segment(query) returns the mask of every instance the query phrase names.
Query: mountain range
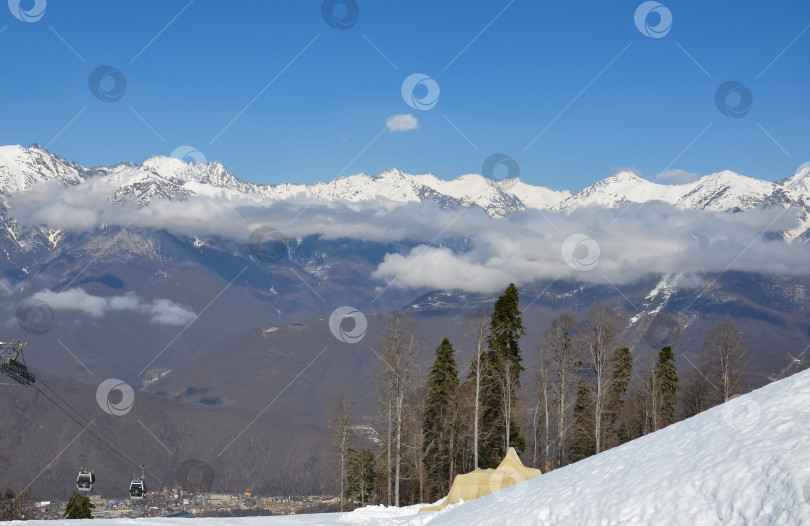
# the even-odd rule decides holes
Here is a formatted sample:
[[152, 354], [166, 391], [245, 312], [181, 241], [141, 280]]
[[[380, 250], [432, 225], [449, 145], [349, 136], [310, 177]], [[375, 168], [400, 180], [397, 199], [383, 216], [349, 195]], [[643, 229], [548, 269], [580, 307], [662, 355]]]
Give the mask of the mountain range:
[[[198, 457], [216, 472], [215, 489], [279, 494], [329, 492], [328, 422], [332, 403], [342, 391], [354, 401], [358, 422], [372, 426], [378, 424], [372, 381], [381, 366], [373, 351], [380, 339], [388, 311], [409, 311], [420, 329], [420, 363], [429, 364], [434, 349], [445, 335], [456, 345], [461, 369], [469, 363], [468, 319], [489, 308], [508, 281], [517, 274], [527, 334], [522, 341], [527, 369], [537, 364], [537, 349], [549, 320], [565, 311], [580, 317], [594, 304], [609, 304], [628, 320], [624, 338], [642, 365], [665, 343], [673, 345], [682, 370], [699, 360], [701, 342], [713, 325], [725, 321], [737, 322], [750, 349], [748, 383], [752, 388], [805, 364], [810, 334], [810, 282], [805, 269], [810, 203], [810, 167], [774, 183], [724, 171], [678, 185], [657, 184], [624, 171], [575, 193], [536, 186], [514, 179], [494, 181], [473, 173], [449, 180], [391, 170], [376, 175], [356, 174], [326, 183], [261, 185], [240, 180], [219, 163], [153, 157], [144, 162], [85, 167], [35, 146], [0, 146], [0, 288], [3, 341], [26, 339], [26, 361], [34, 373], [135, 456], [142, 458], [161, 482], [174, 483], [182, 461]], [[85, 433], [35, 390], [0, 384], [6, 404], [0, 405], [0, 464], [3, 483], [27, 485], [33, 473], [43, 472], [29, 487], [36, 496], [56, 499], [69, 494], [82, 452], [93, 458], [102, 493], [120, 494], [129, 469]], [[591, 272], [572, 269], [561, 258], [559, 244], [572, 227], [585, 229], [606, 219], [621, 226], [601, 239], [601, 265]], [[107, 378], [118, 378], [135, 388], [135, 404], [128, 416], [110, 416], [96, 404], [96, 389]], [[369, 329], [358, 345], [339, 341], [330, 330], [328, 318], [340, 306], [352, 306], [366, 315]], [[300, 229], [264, 253], [248, 240], [255, 226], [292, 216], [286, 227]], [[475, 287], [476, 279], [520, 251], [529, 255], [488, 280], [497, 286]], [[699, 255], [651, 257], [657, 245], [699, 247]], [[25, 322], [30, 298], [47, 304], [53, 319]], [[655, 221], [639, 244], [625, 244], [651, 216]], [[421, 255], [438, 257], [447, 268], [420, 265]], [[732, 265], [754, 254], [761, 259], [741, 269]], [[695, 230], [682, 221], [693, 213], [699, 218]], [[638, 271], [618, 282], [629, 266]]]
[[296, 184], [286, 183], [263, 185], [240, 180], [218, 162], [188, 162], [170, 157], [151, 157], [140, 165], [129, 162], [88, 168], [57, 156], [35, 144], [30, 147], [0, 146], [0, 191], [4, 196], [30, 189], [39, 182], [58, 181], [68, 185], [78, 185], [94, 179], [103, 179], [117, 187], [112, 198], [116, 200], [133, 199], [144, 206], [154, 199], [187, 199], [194, 195], [216, 195], [217, 191], [237, 192], [264, 199], [277, 201], [296, 198], [310, 198], [325, 201], [359, 202], [382, 198], [397, 202], [437, 201], [445, 206], [478, 206], [495, 218], [526, 209], [557, 211], [568, 211], [587, 206], [617, 207], [624, 203], [646, 203], [656, 201], [672, 204], [678, 208], [733, 212], [763, 206], [790, 206], [805, 208], [810, 205], [810, 165], [795, 174], [775, 182], [763, 181], [727, 171], [707, 175], [687, 184], [661, 184], [644, 179], [629, 171], [623, 171], [575, 193], [532, 185], [516, 179], [494, 181], [478, 174], [467, 174], [448, 181], [431, 174], [412, 175], [393, 168], [374, 176], [363, 173], [314, 184]]

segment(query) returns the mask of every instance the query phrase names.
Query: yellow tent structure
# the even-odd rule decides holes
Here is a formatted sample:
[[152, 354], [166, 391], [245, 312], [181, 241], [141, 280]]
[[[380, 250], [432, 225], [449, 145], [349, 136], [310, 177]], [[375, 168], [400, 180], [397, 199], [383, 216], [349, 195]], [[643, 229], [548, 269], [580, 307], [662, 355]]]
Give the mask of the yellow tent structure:
[[438, 511], [444, 509], [447, 505], [456, 503], [461, 500], [466, 501], [475, 499], [510, 487], [516, 484], [538, 476], [542, 474], [541, 470], [525, 467], [518, 456], [514, 448], [510, 447], [505, 457], [496, 469], [477, 469], [472, 472], [456, 476], [448, 495], [441, 504], [420, 509], [420, 511]]

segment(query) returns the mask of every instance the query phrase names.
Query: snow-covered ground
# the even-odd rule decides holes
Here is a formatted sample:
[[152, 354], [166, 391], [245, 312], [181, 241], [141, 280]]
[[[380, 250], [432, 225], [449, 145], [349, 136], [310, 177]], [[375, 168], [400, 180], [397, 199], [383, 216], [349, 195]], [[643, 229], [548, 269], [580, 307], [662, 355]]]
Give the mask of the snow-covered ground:
[[[633, 442], [477, 500], [451, 506], [440, 512], [418, 514], [419, 505], [403, 508], [370, 507], [350, 513], [280, 517], [217, 519], [136, 519], [137, 526], [216, 526], [353, 525], [520, 526], [547, 524], [584, 525], [810, 525], [810, 369], [767, 386]], [[93, 521], [93, 526], [122, 526], [133, 519]], [[73, 520], [60, 526], [77, 526]]]

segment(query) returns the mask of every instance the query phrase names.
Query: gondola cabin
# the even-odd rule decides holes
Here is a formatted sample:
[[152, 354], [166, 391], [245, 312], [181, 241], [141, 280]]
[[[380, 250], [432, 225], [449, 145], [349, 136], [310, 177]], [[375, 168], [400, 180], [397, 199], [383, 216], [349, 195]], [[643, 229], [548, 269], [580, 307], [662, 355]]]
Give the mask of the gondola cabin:
[[81, 470], [77, 478], [76, 487], [77, 491], [83, 494], [88, 494], [93, 491], [93, 486], [95, 482], [95, 476], [93, 471]]
[[136, 479], [131, 482], [129, 493], [132, 500], [141, 500], [145, 497], [146, 489], [145, 482], [141, 479]]

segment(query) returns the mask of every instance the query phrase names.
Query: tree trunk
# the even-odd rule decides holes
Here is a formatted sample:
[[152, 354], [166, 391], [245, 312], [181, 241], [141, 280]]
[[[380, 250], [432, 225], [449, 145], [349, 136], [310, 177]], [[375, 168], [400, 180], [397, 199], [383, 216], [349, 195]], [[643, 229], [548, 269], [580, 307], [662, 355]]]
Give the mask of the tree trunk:
[[532, 467], [535, 468], [537, 467], [537, 443], [538, 439], [537, 428], [538, 415], [537, 414], [539, 407], [540, 402], [539, 398], [534, 412], [533, 425], [533, 446], [533, 456]]
[[392, 500], [393, 496], [392, 489], [392, 466], [391, 462], [392, 436], [392, 414], [391, 401], [389, 396], [388, 403], [388, 414], [387, 447], [387, 463], [386, 467], [387, 471], [387, 496], [388, 506], [392, 506]]
[[395, 466], [395, 474], [394, 505], [399, 508], [400, 502], [400, 487], [401, 465], [401, 445], [402, 423], [402, 403], [401, 399], [397, 399], [396, 416], [396, 443]]
[[450, 460], [448, 488], [452, 485], [455, 475], [455, 458], [456, 454], [455, 449], [455, 430], [451, 428], [448, 452]]
[[489, 318], [483, 310], [477, 318], [471, 322], [470, 326], [476, 341], [476, 374], [475, 395], [473, 445], [473, 469], [478, 469], [479, 465], [479, 431], [480, 409], [480, 394], [482, 363], [482, 358], [489, 320]]
[[480, 385], [481, 363], [481, 357], [480, 348], [479, 346], [478, 360], [476, 370], [476, 384], [475, 397], [474, 420], [474, 445], [473, 449], [474, 457], [474, 469], [477, 469], [479, 465], [478, 459], [479, 447], [478, 443], [479, 439], [479, 403]]
[[548, 407], [547, 394], [545, 400], [545, 410], [544, 408], [545, 416], [545, 426], [544, 443], [544, 447], [546, 463], [550, 462], [549, 461], [549, 431], [550, 433]]
[[341, 468], [340, 483], [341, 496], [340, 497], [340, 511], [342, 512], [344, 511], [345, 495], [345, 480], [346, 476], [345, 471], [345, 459], [344, 450], [342, 446], [341, 450], [340, 461]]
[[558, 406], [558, 433], [557, 440], [556, 463], [556, 467], [561, 467], [564, 461], [565, 443], [565, 401], [566, 391], [565, 387], [566, 375], [561, 372], [560, 377], [560, 388]]
[[597, 387], [595, 405], [595, 454], [600, 453], [601, 426], [602, 406], [601, 402], [602, 394], [602, 388], [600, 378], [597, 381]]

